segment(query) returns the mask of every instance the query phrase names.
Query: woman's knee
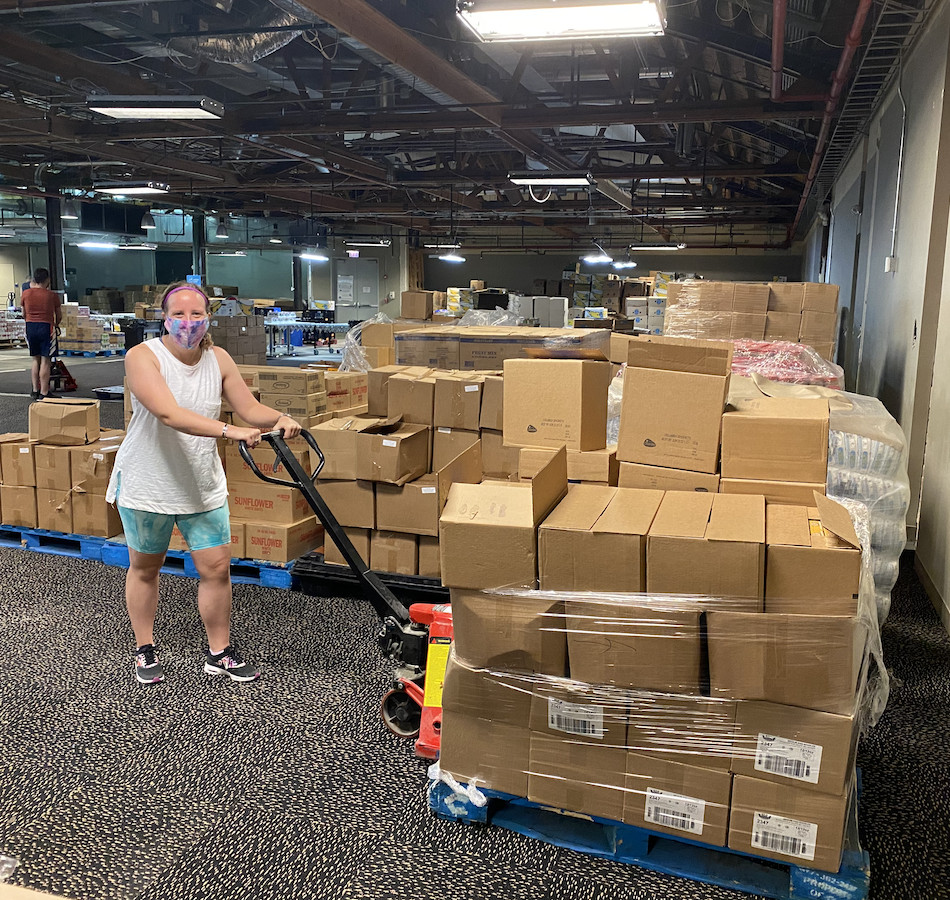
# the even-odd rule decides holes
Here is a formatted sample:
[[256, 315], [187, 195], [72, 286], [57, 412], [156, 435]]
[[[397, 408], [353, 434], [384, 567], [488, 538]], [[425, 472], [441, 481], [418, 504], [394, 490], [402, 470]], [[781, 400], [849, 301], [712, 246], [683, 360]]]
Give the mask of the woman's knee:
[[192, 557], [200, 578], [204, 580], [225, 581], [230, 579], [230, 556], [229, 547], [224, 550], [217, 548], [207, 551], [193, 552]]

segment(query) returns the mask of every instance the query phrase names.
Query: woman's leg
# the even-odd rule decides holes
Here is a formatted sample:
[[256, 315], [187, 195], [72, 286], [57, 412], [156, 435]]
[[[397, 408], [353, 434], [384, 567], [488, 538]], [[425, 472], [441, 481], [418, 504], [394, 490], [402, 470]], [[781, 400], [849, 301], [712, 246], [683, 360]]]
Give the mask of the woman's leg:
[[129, 548], [130, 562], [126, 580], [126, 603], [137, 647], [154, 644], [154, 636], [153, 631], [158, 602], [159, 571], [164, 562], [165, 553], [143, 553]]
[[221, 546], [191, 551], [191, 556], [200, 577], [198, 589], [198, 608], [207, 633], [209, 649], [212, 654], [219, 654], [230, 645], [230, 619], [232, 603], [232, 590], [230, 574], [231, 545], [229, 543]]

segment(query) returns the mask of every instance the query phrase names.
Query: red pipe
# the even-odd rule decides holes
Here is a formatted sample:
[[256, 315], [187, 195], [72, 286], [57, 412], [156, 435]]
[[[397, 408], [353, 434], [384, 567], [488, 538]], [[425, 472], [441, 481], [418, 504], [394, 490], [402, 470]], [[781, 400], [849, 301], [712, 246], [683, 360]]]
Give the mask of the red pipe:
[[781, 102], [783, 93], [784, 43], [786, 25], [787, 0], [773, 0], [772, 25], [771, 83], [771, 101]]
[[832, 122], [848, 78], [855, 53], [860, 45], [865, 23], [872, 4], [872, 0], [860, 0], [836, 70], [822, 120], [815, 149], [795, 219], [789, 231], [789, 243], [793, 237], [802, 216], [812, 187], [818, 172], [829, 139]]

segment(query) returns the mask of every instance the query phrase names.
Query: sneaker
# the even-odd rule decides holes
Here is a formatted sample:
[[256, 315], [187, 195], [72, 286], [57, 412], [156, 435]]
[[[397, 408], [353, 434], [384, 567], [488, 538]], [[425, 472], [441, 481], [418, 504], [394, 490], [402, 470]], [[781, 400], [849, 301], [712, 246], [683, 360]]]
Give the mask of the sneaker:
[[55, 399], [60, 397], [60, 395], [56, 393], [51, 390], [49, 393], [40, 395], [40, 399], [47, 399], [51, 398]]
[[158, 683], [165, 679], [163, 668], [158, 659], [153, 645], [147, 644], [135, 650], [135, 676], [137, 681], [144, 684]]
[[42, 398], [41, 393], [37, 390], [31, 390], [30, 394], [31, 400], [36, 401]]
[[207, 653], [204, 668], [205, 674], [216, 675], [226, 674], [232, 681], [247, 682], [255, 680], [260, 676], [259, 670], [251, 664], [245, 661], [236, 647], [230, 645], [218, 654]]

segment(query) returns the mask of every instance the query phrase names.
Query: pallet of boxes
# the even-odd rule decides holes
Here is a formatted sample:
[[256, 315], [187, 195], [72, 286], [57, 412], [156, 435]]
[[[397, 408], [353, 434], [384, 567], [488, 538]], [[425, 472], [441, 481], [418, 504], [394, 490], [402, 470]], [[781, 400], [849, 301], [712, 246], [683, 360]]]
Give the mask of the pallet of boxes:
[[[618, 443], [619, 483], [570, 483], [569, 460], [604, 452], [609, 362], [522, 359], [504, 363], [504, 443], [521, 449], [524, 479], [518, 483], [455, 484], [441, 519], [442, 580], [451, 590], [455, 640], [444, 682], [439, 780], [433, 783], [429, 804], [441, 817], [486, 822], [536, 815], [533, 828], [570, 846], [577, 815], [590, 818], [582, 843], [616, 859], [757, 892], [770, 882], [771, 896], [862, 897], [867, 893], [866, 857], [856, 851], [856, 746], [886, 699], [886, 688], [868, 679], [870, 651], [879, 641], [859, 539], [848, 510], [823, 496], [828, 448], [827, 400], [780, 400], [757, 394], [750, 383], [730, 387], [731, 344], [658, 338], [630, 340]], [[473, 802], [466, 784], [488, 796], [488, 806]], [[570, 812], [571, 818], [550, 818], [550, 810]]]
[[121, 534], [122, 526], [115, 507], [106, 502], [105, 497], [116, 454], [125, 432], [99, 429], [99, 400], [47, 399], [31, 403], [28, 434], [14, 433], [0, 436], [0, 517], [3, 526], [106, 538]]
[[58, 348], [60, 352], [71, 354], [97, 355], [125, 351], [125, 334], [113, 331], [111, 320], [102, 315], [95, 314], [89, 307], [67, 302], [62, 305], [61, 333], [58, 339]]

